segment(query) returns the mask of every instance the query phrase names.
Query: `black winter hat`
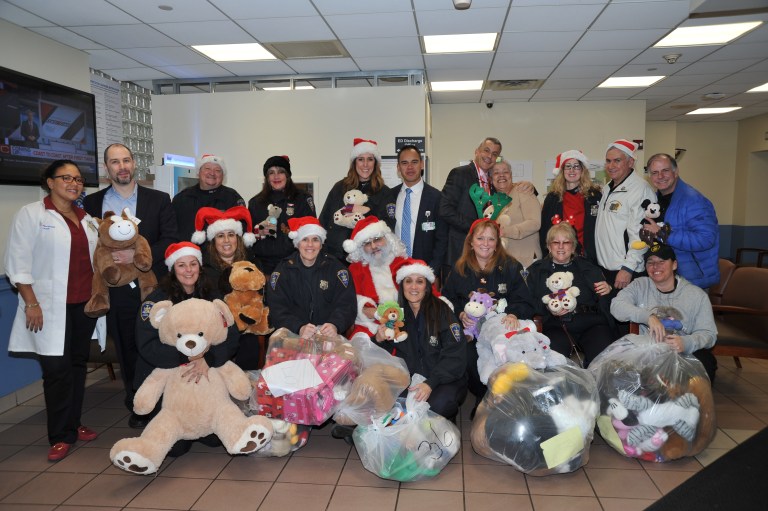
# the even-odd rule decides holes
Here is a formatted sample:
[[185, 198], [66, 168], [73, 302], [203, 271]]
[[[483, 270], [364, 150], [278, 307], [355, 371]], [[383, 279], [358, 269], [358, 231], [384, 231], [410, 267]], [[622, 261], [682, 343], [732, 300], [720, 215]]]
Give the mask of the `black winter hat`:
[[289, 177], [291, 176], [291, 169], [289, 157], [285, 155], [280, 156], [273, 156], [267, 159], [263, 167], [263, 173], [266, 178], [269, 169], [273, 167], [279, 167], [284, 169]]

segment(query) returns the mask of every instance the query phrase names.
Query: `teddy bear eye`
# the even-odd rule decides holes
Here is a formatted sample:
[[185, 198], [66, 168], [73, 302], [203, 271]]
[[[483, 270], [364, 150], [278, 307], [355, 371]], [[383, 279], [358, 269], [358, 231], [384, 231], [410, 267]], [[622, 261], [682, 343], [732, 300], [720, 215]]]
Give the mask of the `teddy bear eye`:
[[204, 335], [204, 333], [202, 332], [198, 332], [198, 336], [203, 337]]
[[177, 338], [181, 338], [182, 336], [182, 334], [181, 333], [177, 333]]

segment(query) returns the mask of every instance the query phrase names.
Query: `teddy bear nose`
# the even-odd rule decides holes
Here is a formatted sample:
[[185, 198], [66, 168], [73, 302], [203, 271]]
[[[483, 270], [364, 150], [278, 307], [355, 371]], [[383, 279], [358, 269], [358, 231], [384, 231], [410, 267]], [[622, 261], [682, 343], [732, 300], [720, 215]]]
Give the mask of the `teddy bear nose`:
[[190, 340], [185, 343], [185, 347], [191, 350], [195, 348], [197, 343], [194, 341]]

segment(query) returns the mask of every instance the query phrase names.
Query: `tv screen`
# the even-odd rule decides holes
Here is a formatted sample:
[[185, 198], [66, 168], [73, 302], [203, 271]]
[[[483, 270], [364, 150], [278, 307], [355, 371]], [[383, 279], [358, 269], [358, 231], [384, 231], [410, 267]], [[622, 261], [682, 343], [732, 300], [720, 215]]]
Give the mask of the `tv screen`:
[[98, 186], [99, 159], [97, 154], [95, 108], [95, 100], [92, 94], [57, 84], [0, 67], [0, 183], [39, 185], [41, 172], [50, 162], [60, 159], [68, 159], [77, 163], [86, 182], [86, 186]]

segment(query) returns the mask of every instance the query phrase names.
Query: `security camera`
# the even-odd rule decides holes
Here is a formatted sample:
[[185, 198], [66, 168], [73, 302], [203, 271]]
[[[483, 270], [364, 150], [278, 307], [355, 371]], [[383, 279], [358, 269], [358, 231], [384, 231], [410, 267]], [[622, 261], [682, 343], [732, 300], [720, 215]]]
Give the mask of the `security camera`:
[[453, 4], [456, 10], [465, 10], [469, 8], [471, 6], [472, 0], [453, 0]]
[[493, 108], [494, 104], [494, 102], [493, 101], [490, 101], [486, 102], [486, 107], [489, 109]]

